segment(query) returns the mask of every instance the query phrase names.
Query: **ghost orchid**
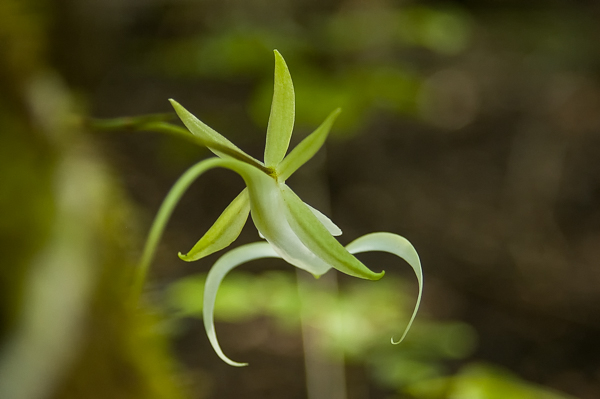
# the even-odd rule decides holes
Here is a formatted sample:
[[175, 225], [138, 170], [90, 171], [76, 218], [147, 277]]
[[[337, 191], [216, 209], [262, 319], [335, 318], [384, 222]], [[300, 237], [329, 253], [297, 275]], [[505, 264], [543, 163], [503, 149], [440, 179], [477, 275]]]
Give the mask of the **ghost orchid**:
[[317, 129], [300, 143], [286, 156], [294, 124], [295, 110], [295, 95], [290, 73], [282, 56], [275, 50], [275, 81], [273, 98], [267, 131], [264, 163], [248, 155], [224, 137], [203, 123], [174, 100], [170, 100], [177, 114], [198, 142], [209, 148], [217, 157], [204, 160], [191, 167], [175, 184], [165, 199], [155, 219], [145, 246], [134, 289], [139, 296], [158, 241], [175, 206], [192, 182], [207, 170], [218, 167], [230, 169], [240, 175], [247, 187], [237, 196], [202, 237], [187, 254], [178, 254], [183, 261], [195, 261], [229, 246], [239, 235], [250, 213], [260, 236], [266, 241], [241, 246], [223, 255], [210, 270], [206, 282], [203, 307], [204, 325], [211, 344], [220, 358], [230, 365], [243, 366], [248, 364], [231, 361], [222, 351], [216, 337], [213, 316], [214, 305], [218, 288], [225, 275], [236, 266], [255, 259], [271, 257], [279, 258], [318, 277], [333, 268], [352, 276], [370, 280], [379, 280], [385, 272], [374, 273], [352, 254], [367, 251], [382, 251], [394, 254], [406, 260], [412, 267], [417, 277], [419, 289], [416, 305], [409, 323], [399, 341], [391, 343], [397, 344], [405, 337], [414, 319], [420, 303], [422, 290], [422, 271], [418, 255], [413, 246], [403, 237], [389, 233], [374, 233], [366, 235], [343, 247], [334, 237], [343, 232], [326, 216], [302, 201], [286, 184], [286, 180], [301, 166], [313, 157], [323, 144], [340, 109], [334, 110]]

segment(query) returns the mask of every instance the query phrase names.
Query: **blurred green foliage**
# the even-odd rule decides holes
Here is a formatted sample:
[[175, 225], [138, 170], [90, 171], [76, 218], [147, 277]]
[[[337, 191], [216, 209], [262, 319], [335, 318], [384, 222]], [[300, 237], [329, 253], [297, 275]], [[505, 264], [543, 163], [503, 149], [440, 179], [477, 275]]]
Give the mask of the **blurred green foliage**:
[[[258, 275], [236, 271], [226, 278], [221, 286], [215, 307], [215, 317], [217, 321], [232, 323], [247, 321], [260, 317], [268, 317], [286, 334], [298, 333], [301, 321], [301, 307], [308, 309], [304, 321], [329, 337], [324, 341], [336, 347], [325, 347], [326, 352], [342, 350], [349, 365], [364, 365], [375, 382], [381, 386], [421, 399], [465, 398], [482, 399], [568, 399], [568, 396], [527, 382], [498, 367], [488, 366], [472, 362], [455, 371], [450, 367], [453, 361], [467, 359], [476, 346], [477, 339], [475, 331], [467, 324], [456, 321], [437, 321], [419, 316], [406, 340], [397, 348], [391, 346], [388, 340], [409, 319], [413, 304], [404, 280], [391, 275], [379, 281], [377, 285], [358, 281], [348, 281], [336, 295], [318, 288], [317, 284], [306, 286], [305, 304], [301, 303], [296, 278], [289, 272], [269, 271]], [[202, 300], [206, 274], [196, 274], [179, 280], [168, 287], [165, 299], [174, 312], [176, 326], [182, 317], [202, 318]], [[238, 334], [243, 338], [243, 330]]]
[[417, 382], [408, 387], [406, 391], [416, 398], [429, 399], [455, 398], [490, 399], [502, 399], [506, 398], [517, 399], [568, 399], [573, 397], [547, 388], [526, 382], [504, 369], [486, 364], [474, 363], [466, 366], [458, 371], [456, 375], [449, 378], [443, 378]]
[[[428, 50], [440, 56], [455, 55], [466, 49], [471, 39], [472, 22], [466, 13], [457, 8], [432, 8], [420, 6], [392, 7], [382, 6], [353, 9], [333, 15], [303, 29], [285, 29], [255, 25], [250, 20], [240, 25], [238, 20], [231, 25], [226, 24], [210, 33], [163, 41], [147, 58], [148, 68], [175, 77], [188, 79], [199, 78], [238, 80], [260, 77], [261, 81], [250, 101], [250, 115], [259, 126], [266, 126], [272, 91], [270, 69], [267, 61], [273, 48], [280, 48], [293, 66], [293, 75], [296, 88], [297, 124], [306, 128], [318, 125], [323, 117], [322, 111], [341, 107], [344, 111], [336, 124], [337, 132], [356, 132], [368, 122], [373, 113], [382, 110], [418, 118], [418, 99], [421, 86], [424, 78], [408, 60], [399, 61], [389, 57], [372, 57], [361, 64], [351, 63], [343, 66], [344, 58], [357, 56], [362, 53], [389, 53], [397, 49], [415, 49]], [[323, 63], [330, 63], [333, 68], [322, 68]]]

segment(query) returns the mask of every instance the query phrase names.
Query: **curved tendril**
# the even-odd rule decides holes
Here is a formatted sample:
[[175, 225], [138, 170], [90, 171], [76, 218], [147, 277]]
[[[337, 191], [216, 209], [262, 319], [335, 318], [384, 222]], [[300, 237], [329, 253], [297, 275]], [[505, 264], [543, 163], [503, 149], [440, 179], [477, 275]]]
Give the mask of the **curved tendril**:
[[210, 169], [217, 167], [222, 166], [223, 160], [216, 158], [211, 158], [199, 162], [187, 170], [177, 181], [171, 189], [162, 204], [154, 220], [149, 234], [145, 244], [141, 260], [138, 267], [135, 277], [133, 289], [134, 300], [137, 300], [141, 295], [148, 271], [150, 265], [153, 259], [157, 245], [161, 237], [165, 227], [175, 207], [183, 195], [189, 187], [201, 174]]
[[229, 251], [220, 258], [209, 271], [205, 284], [203, 304], [203, 320], [206, 332], [210, 342], [213, 348], [219, 357], [228, 364], [237, 367], [247, 366], [247, 363], [239, 363], [231, 360], [224, 354], [219, 345], [216, 335], [214, 323], [214, 306], [218, 289], [225, 275], [234, 268], [244, 263], [257, 259], [271, 257], [280, 258], [268, 242], [259, 242], [241, 246]]
[[403, 237], [395, 234], [383, 232], [368, 234], [357, 239], [346, 246], [346, 249], [352, 254], [371, 251], [381, 251], [390, 253], [398, 256], [404, 259], [413, 269], [417, 278], [419, 287], [419, 292], [414, 310], [410, 320], [401, 337], [398, 341], [394, 341], [393, 336], [391, 339], [391, 344], [398, 344], [403, 341], [409, 330], [416, 316], [421, 301], [423, 284], [422, 268], [419, 257], [415, 249], [410, 242]]

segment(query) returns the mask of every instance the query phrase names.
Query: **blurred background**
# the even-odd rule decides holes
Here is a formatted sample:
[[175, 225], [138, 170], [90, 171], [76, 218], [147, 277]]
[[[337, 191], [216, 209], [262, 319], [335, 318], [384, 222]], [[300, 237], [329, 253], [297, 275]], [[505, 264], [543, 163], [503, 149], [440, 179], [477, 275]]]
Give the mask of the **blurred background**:
[[[0, 397], [10, 399], [65, 398], [370, 398], [477, 399], [596, 398], [600, 396], [600, 98], [600, 5], [592, 0], [506, 1], [124, 0], [2, 0], [0, 12]], [[337, 106], [343, 110], [324, 149], [288, 181], [305, 201], [327, 213], [343, 230], [342, 244], [373, 231], [389, 231], [408, 237], [422, 258], [425, 286], [422, 308], [405, 342], [393, 347], [388, 340], [403, 330], [416, 299], [417, 285], [409, 265], [391, 255], [367, 254], [358, 256], [371, 268], [388, 272], [383, 280], [373, 283], [330, 272], [318, 281], [278, 260], [256, 261], [235, 270], [223, 283], [216, 304], [217, 333], [226, 355], [251, 365], [240, 369], [227, 366], [212, 351], [202, 325], [202, 291], [206, 273], [222, 252], [194, 263], [183, 263], [175, 254], [189, 250], [243, 186], [242, 180], [226, 170], [211, 171], [194, 184], [178, 206], [161, 242], [143, 306], [130, 306], [126, 298], [132, 273], [154, 214], [173, 183], [191, 164], [211, 155], [204, 149], [160, 133], [91, 129], [89, 119], [172, 112], [167, 99], [171, 97], [254, 157], [262, 159], [273, 81], [273, 48], [286, 58], [296, 89], [296, 125], [292, 146], [312, 131]], [[259, 240], [255, 227], [249, 222], [234, 246]]]

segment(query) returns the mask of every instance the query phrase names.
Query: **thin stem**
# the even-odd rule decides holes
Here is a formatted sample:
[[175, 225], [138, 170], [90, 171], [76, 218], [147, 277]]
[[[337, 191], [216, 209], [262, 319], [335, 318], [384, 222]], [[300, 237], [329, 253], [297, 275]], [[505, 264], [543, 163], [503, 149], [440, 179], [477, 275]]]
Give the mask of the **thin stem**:
[[210, 169], [222, 165], [222, 160], [218, 158], [212, 158], [202, 161], [189, 168], [177, 181], [171, 189], [161, 205], [157, 215], [154, 220], [149, 234], [145, 244], [141, 260], [134, 277], [133, 290], [134, 300], [137, 301], [141, 295], [145, 281], [147, 277], [149, 267], [153, 259], [157, 245], [161, 237], [167, 223], [175, 207], [185, 192], [189, 187], [201, 174]]
[[124, 129], [138, 131], [146, 131], [162, 133], [181, 138], [203, 147], [207, 147], [213, 151], [217, 151], [230, 157], [249, 164], [272, 176], [274, 175], [274, 170], [265, 166], [263, 163], [245, 154], [234, 151], [230, 148], [216, 143], [211, 143], [210, 146], [203, 140], [184, 128], [167, 122], [164, 120], [171, 118], [174, 114], [158, 114], [136, 117], [126, 117], [110, 119], [90, 119], [85, 122], [89, 128], [96, 130], [117, 130]]
[[[301, 304], [301, 324], [305, 363], [307, 398], [312, 399], [347, 399], [345, 367], [343, 351], [336, 346], [331, 337], [318, 330], [325, 328], [316, 324], [314, 320], [309, 320], [311, 301], [310, 292], [320, 290], [333, 298], [337, 302], [339, 295], [336, 273], [330, 272], [323, 275], [317, 280], [297, 268], [297, 281]], [[322, 210], [327, 211], [330, 207], [330, 190], [324, 178], [327, 152], [323, 150], [316, 154], [313, 160], [295, 173], [295, 187], [304, 188], [308, 196], [308, 200]], [[343, 321], [338, 317], [335, 324], [339, 324]]]
[[[329, 272], [323, 275], [317, 280], [300, 269], [296, 269], [298, 290], [301, 306], [301, 326], [305, 366], [307, 399], [343, 399], [347, 398], [343, 350], [336, 347], [332, 337], [323, 332], [324, 326], [310, 319], [311, 311], [309, 307], [315, 302], [311, 298], [311, 293], [318, 291], [323, 292], [334, 298], [337, 313], [339, 292], [336, 272]], [[342, 321], [340, 315], [336, 313], [334, 323], [339, 326]]]
[[164, 122], [175, 119], [178, 116], [173, 112], [168, 113], [152, 114], [147, 115], [112, 118], [105, 119], [95, 118], [86, 118], [81, 121], [89, 128], [96, 130], [116, 130], [127, 129], [140, 130], [139, 127], [150, 123]]

